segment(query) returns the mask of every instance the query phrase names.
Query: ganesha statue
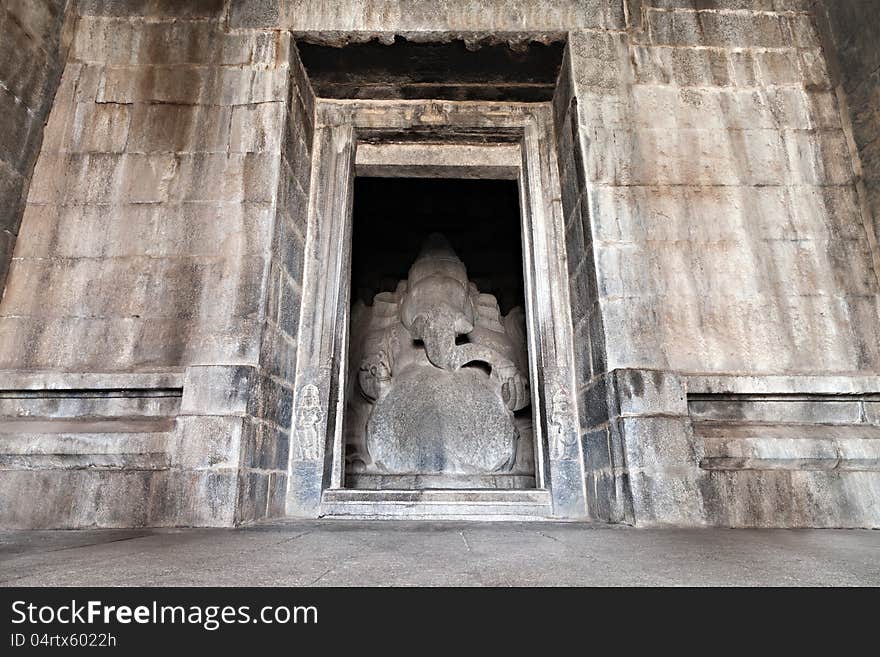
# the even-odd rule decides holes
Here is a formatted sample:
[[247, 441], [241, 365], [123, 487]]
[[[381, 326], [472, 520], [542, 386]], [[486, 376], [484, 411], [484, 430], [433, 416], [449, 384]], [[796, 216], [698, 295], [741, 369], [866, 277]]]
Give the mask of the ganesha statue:
[[349, 468], [354, 471], [390, 474], [453, 475], [508, 473], [523, 464], [523, 456], [517, 457], [523, 424], [517, 416], [530, 402], [523, 312], [517, 307], [502, 317], [495, 296], [481, 293], [468, 278], [466, 268], [442, 235], [430, 235], [409, 271], [407, 279], [399, 282], [395, 291], [377, 294], [371, 307], [360, 304], [352, 314], [350, 396], [347, 438]]

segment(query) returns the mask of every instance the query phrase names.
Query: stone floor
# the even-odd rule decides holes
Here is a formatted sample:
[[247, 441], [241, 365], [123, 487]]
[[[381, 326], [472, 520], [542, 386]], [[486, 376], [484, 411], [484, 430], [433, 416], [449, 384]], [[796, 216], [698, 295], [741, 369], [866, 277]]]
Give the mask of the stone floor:
[[360, 521], [289, 522], [241, 529], [107, 530], [0, 532], [0, 584], [5, 586], [126, 585], [319, 585], [323, 586], [428, 585], [502, 586], [523, 585], [880, 585], [880, 530], [700, 530], [611, 528], [555, 523], [360, 522]]

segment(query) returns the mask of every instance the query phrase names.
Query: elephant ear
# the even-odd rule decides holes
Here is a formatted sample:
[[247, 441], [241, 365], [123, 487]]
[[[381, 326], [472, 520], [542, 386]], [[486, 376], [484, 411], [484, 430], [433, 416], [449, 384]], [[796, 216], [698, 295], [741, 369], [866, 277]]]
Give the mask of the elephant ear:
[[504, 327], [506, 334], [516, 350], [517, 365], [524, 371], [528, 371], [529, 367], [527, 345], [526, 320], [525, 313], [522, 307], [516, 306], [510, 310], [506, 316], [502, 317], [501, 321]]
[[465, 335], [472, 332], [477, 322], [477, 316], [478, 312], [472, 294], [466, 294], [464, 301], [464, 307], [460, 313], [455, 315], [454, 328], [456, 335]]
[[462, 314], [457, 316], [454, 322], [454, 330], [457, 335], [464, 335], [472, 332], [474, 328], [474, 322], [469, 319], [466, 315]]

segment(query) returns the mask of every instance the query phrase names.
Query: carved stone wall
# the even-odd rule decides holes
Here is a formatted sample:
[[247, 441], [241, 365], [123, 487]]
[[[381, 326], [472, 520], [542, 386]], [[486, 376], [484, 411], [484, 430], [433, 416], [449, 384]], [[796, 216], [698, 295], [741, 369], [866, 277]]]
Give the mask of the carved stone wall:
[[[808, 443], [794, 442], [785, 471], [707, 470], [702, 467], [703, 443], [684, 405], [690, 383], [677, 372], [759, 375], [745, 378], [744, 392], [761, 389], [761, 375], [875, 373], [880, 363], [875, 327], [878, 310], [877, 254], [866, 228], [856, 173], [859, 163], [847, 143], [847, 121], [829, 75], [827, 50], [812, 1], [723, 3], [634, 0], [626, 4], [626, 32], [578, 30], [570, 33], [568, 54], [578, 122], [568, 135], [563, 78], [555, 102], [561, 153], [568, 139], [580, 139], [570, 157], [583, 156], [584, 185], [563, 166], [563, 205], [583, 205], [584, 246], [592, 247], [596, 281], [573, 266], [574, 286], [593, 315], [600, 334], [579, 331], [584, 463], [593, 516], [636, 523], [727, 524], [872, 524], [870, 516], [843, 513], [844, 508], [872, 509], [875, 504], [877, 476], [871, 465], [818, 472], [798, 470], [796, 453]], [[746, 415], [717, 429], [733, 441], [763, 422]], [[806, 409], [801, 417], [777, 420], [786, 436], [808, 438]], [[822, 401], [816, 381], [792, 379], [787, 384]], [[587, 348], [604, 346], [604, 359], [586, 359]], [[577, 263], [591, 261], [570, 247]]]
[[[259, 362], [259, 398], [252, 432], [243, 446], [241, 485], [239, 491], [239, 512], [241, 521], [284, 515], [296, 368], [296, 341], [299, 327], [307, 217], [309, 198], [314, 112], [314, 96], [294, 46], [290, 45], [290, 81], [286, 105], [273, 102], [272, 115], [283, 116], [283, 125], [279, 128], [272, 122], [266, 130], [279, 129], [282, 136], [280, 157], [281, 161], [270, 257], [268, 261]], [[257, 117], [264, 109], [261, 105], [254, 108]]]
[[[853, 3], [828, 3], [827, 29], [812, 0], [598, 0], [553, 2], [353, 0], [344, 4], [294, 0], [158, 2], [154, 0], [83, 0], [78, 3], [72, 47], [65, 57], [62, 3], [6, 1], [0, 10], [0, 122], [1, 253], [15, 249], [0, 306], [0, 366], [8, 383], [0, 402], [0, 486], [17, 505], [1, 522], [22, 526], [232, 524], [293, 511], [314, 517], [320, 508], [320, 483], [329, 480], [326, 431], [336, 403], [327, 362], [336, 334], [308, 347], [322, 358], [304, 364], [294, 348], [303, 311], [302, 258], [310, 235], [322, 235], [330, 217], [305, 222], [311, 171], [311, 95], [291, 44], [293, 36], [333, 45], [369, 39], [521, 44], [529, 39], [566, 41], [565, 59], [552, 105], [567, 257], [577, 371], [546, 396], [548, 458], [557, 469], [550, 486], [596, 519], [641, 524], [878, 525], [878, 426], [873, 409], [880, 363], [876, 229], [876, 53], [869, 39], [874, 22]], [[331, 178], [354, 158], [344, 127], [327, 125], [317, 141], [337, 158], [318, 177]], [[41, 128], [64, 60], [65, 69], [41, 138]], [[348, 194], [348, 181], [339, 179], [327, 193]], [[831, 49], [837, 45], [841, 67], [835, 74]], [[330, 244], [320, 257], [338, 257]]]
[[0, 249], [0, 298], [2, 292], [21, 220], [33, 167], [40, 149], [43, 127], [59, 82], [75, 21], [67, 21], [69, 0], [35, 0], [28, 2], [8, 0], [0, 4]]
[[[0, 413], [0, 486], [12, 499], [33, 500], [33, 486], [45, 491], [41, 499], [5, 508], [0, 523], [17, 526], [227, 525], [280, 514], [285, 482], [293, 354], [285, 345], [298, 317], [296, 282], [302, 242], [291, 239], [290, 225], [303, 218], [309, 165], [302, 128], [311, 109], [291, 102], [290, 63], [289, 35], [266, 29], [228, 30], [223, 2], [154, 3], [78, 2], [73, 42], [46, 129], [0, 314], [0, 369], [44, 372], [6, 378], [8, 398]], [[169, 395], [178, 403], [121, 405], [113, 399]], [[45, 371], [80, 372], [67, 382]], [[53, 462], [40, 458], [41, 451], [61, 454]], [[36, 456], [19, 455], [27, 444]]]
[[872, 371], [880, 367], [880, 350], [873, 327], [878, 316], [878, 280], [858, 201], [853, 165], [811, 2], [714, 3], [646, 0], [628, 3], [627, 33], [574, 31], [569, 42], [587, 176], [599, 302], [605, 330], [608, 368], [635, 367], [689, 371], [792, 373]]
[[44, 136], [0, 313], [0, 369], [53, 369], [87, 371], [123, 371], [180, 368], [193, 363], [256, 364], [259, 358], [262, 305], [274, 218], [289, 67], [287, 35], [265, 30], [223, 31], [222, 3], [184, 3], [172, 10], [150, 10], [149, 4], [88, 3], [81, 3], [75, 37]]
[[868, 231], [874, 231], [868, 236], [875, 244], [880, 226], [880, 91], [880, 47], [876, 38], [880, 25], [880, 13], [873, 4], [854, 0], [825, 0], [819, 4], [827, 21], [826, 48], [836, 50], [837, 57], [831, 60], [830, 74], [839, 98], [847, 107], [851, 124], [851, 145], [857, 153], [856, 173]]

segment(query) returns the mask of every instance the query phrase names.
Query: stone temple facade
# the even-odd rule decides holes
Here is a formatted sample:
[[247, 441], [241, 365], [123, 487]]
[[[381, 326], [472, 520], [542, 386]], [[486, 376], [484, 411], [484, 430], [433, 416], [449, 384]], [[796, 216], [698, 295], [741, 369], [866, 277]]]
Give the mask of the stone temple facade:
[[880, 58], [880, 14], [873, 2], [797, 0], [0, 0], [0, 527], [230, 526], [286, 517], [557, 519], [637, 525], [827, 527], [880, 527]]

